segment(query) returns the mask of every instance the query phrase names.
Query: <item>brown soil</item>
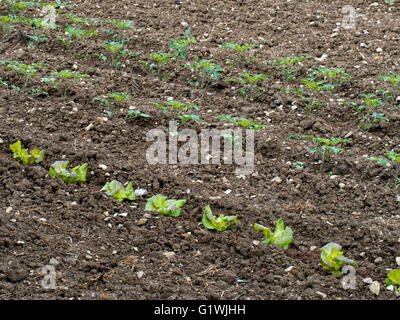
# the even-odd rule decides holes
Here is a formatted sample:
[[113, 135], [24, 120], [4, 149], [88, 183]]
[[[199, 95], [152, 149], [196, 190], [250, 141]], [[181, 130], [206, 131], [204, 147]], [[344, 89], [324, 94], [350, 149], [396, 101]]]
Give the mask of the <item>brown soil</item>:
[[[395, 294], [385, 289], [383, 284], [389, 269], [397, 269], [395, 258], [400, 256], [400, 205], [398, 194], [386, 169], [365, 159], [393, 149], [400, 153], [399, 109], [389, 102], [382, 109], [387, 119], [367, 132], [358, 127], [358, 113], [336, 102], [338, 98], [361, 103], [360, 95], [386, 86], [377, 76], [399, 71], [399, 5], [388, 6], [384, 1], [356, 1], [356, 29], [345, 30], [336, 24], [342, 21], [341, 9], [348, 1], [183, 1], [118, 1], [67, 1], [73, 6], [58, 8], [60, 12], [98, 19], [133, 20], [134, 28], [123, 32], [123, 39], [131, 38], [126, 47], [141, 55], [121, 58], [122, 68], [116, 69], [96, 57], [95, 53], [107, 54], [102, 43], [113, 40], [102, 28], [113, 29], [109, 24], [92, 22], [79, 28], [98, 29], [98, 37], [82, 41], [76, 52], [87, 59], [75, 57], [56, 38], [70, 20], [59, 14], [56, 21], [61, 30], [44, 30], [21, 24], [22, 35], [43, 34], [48, 38], [32, 49], [15, 29], [2, 34], [1, 58], [28, 63], [46, 62], [26, 88], [46, 89], [49, 96], [18, 94], [10, 88], [0, 87], [0, 195], [0, 299], [396, 299]], [[244, 178], [235, 176], [234, 165], [148, 165], [146, 133], [152, 129], [168, 125], [169, 118], [149, 102], [165, 102], [169, 97], [199, 106], [198, 114], [205, 123], [185, 125], [199, 131], [203, 128], [224, 128], [216, 116], [228, 114], [270, 124], [269, 128], [259, 129], [255, 136], [255, 173]], [[167, 52], [172, 38], [183, 38], [186, 28], [181, 22], [187, 22], [198, 43], [192, 44], [189, 58], [213, 59], [224, 67], [223, 79], [235, 77], [242, 71], [270, 76], [262, 85], [266, 94], [251, 101], [245, 99], [222, 80], [202, 90], [191, 85], [192, 73], [175, 60], [164, 69], [171, 74], [162, 82], [139, 63], [149, 52]], [[276, 67], [262, 61], [302, 55], [315, 57], [303, 62], [290, 87], [300, 88], [300, 79], [319, 66], [342, 69], [351, 74], [350, 82], [323, 97], [327, 103], [310, 114], [304, 113], [293, 95], [277, 90], [286, 85]], [[357, 260], [356, 289], [345, 290], [340, 282], [320, 266], [318, 249], [329, 242], [341, 243], [345, 256]], [[285, 139], [294, 134], [350, 138], [343, 151], [328, 161], [323, 172], [319, 173], [318, 156], [309, 152], [310, 142]], [[288, 250], [256, 242], [262, 240], [262, 233], [253, 229], [254, 222], [271, 227], [280, 218], [293, 229], [294, 239]], [[67, 185], [49, 176], [48, 169], [52, 162], [67, 158], [72, 166], [89, 162], [87, 182]], [[46, 88], [40, 79], [63, 69], [89, 74], [91, 78], [78, 80], [68, 93], [67, 103], [54, 89]], [[157, 193], [176, 199], [188, 199], [180, 217], [174, 218], [144, 211], [146, 199]], [[100, 189], [111, 179], [133, 182], [135, 188], [147, 189], [149, 195], [121, 203], [107, 197]], [[215, 213], [238, 216], [239, 223], [235, 229], [223, 232], [212, 232], [199, 225], [205, 205], [210, 205]], [[225, 42], [263, 44], [251, 53], [258, 59], [240, 69], [225, 64], [226, 59], [234, 59], [233, 51], [219, 47]], [[18, 140], [28, 149], [44, 149], [47, 155], [39, 165], [23, 166], [13, 158], [8, 146]], [[130, 93], [133, 98], [119, 108], [109, 109], [92, 98], [114, 91]], [[56, 290], [42, 289], [42, 267], [49, 264], [51, 258], [56, 259]], [[13, 71], [0, 64], [1, 80], [22, 87], [23, 79]], [[128, 106], [133, 106], [152, 117], [139, 120], [126, 118]], [[381, 283], [381, 292], [377, 297], [362, 280], [368, 277]], [[38, 17], [41, 11], [35, 6], [22, 14], [28, 17]], [[0, 15], [9, 15], [8, 4], [2, 1]], [[103, 110], [110, 109], [113, 113], [105, 123]], [[304, 162], [304, 169], [295, 169], [295, 161]], [[141, 226], [137, 222], [146, 214], [147, 222]], [[326, 61], [315, 60], [327, 53]], [[164, 252], [175, 252], [170, 259]], [[270, 181], [279, 176], [281, 183]], [[99, 164], [108, 165], [105, 172]]]

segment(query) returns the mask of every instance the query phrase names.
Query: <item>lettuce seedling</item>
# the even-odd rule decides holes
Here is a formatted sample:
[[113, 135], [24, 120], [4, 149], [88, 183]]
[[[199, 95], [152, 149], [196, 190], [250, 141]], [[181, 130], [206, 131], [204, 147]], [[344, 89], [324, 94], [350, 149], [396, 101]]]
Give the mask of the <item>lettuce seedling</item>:
[[293, 232], [291, 228], [287, 226], [288, 227], [284, 227], [283, 219], [279, 219], [276, 224], [275, 230], [273, 234], [270, 229], [262, 225], [256, 223], [254, 226], [254, 230], [259, 230], [264, 232], [264, 237], [263, 243], [268, 244], [274, 244], [279, 246], [286, 250], [293, 239]]
[[11, 150], [13, 153], [14, 158], [24, 165], [32, 164], [41, 162], [43, 160], [44, 156], [44, 150], [39, 151], [38, 149], [35, 149], [28, 153], [27, 149], [22, 149], [20, 140], [9, 146]]
[[341, 248], [342, 248], [339, 244], [330, 242], [318, 250], [321, 251], [320, 260], [322, 267], [330, 272], [336, 277], [341, 277], [342, 275], [341, 268], [343, 264], [349, 264], [355, 266], [353, 267], [358, 267], [357, 263], [354, 260], [344, 257]]
[[89, 163], [84, 163], [83, 165], [77, 166], [72, 169], [69, 171], [65, 168], [69, 165], [69, 161], [56, 161], [50, 166], [49, 173], [52, 177], [58, 177], [62, 179], [66, 184], [78, 182], [80, 181], [85, 182], [86, 180], [86, 175], [88, 164]]
[[152, 117], [148, 114], [142, 113], [141, 111], [137, 110], [128, 110], [127, 113], [128, 117], [133, 118], [138, 118], [140, 117], [149, 118]]
[[176, 217], [180, 216], [181, 211], [181, 207], [186, 203], [186, 200], [175, 200], [173, 199], [167, 200], [167, 196], [163, 196], [159, 194], [148, 199], [145, 207], [145, 211], [157, 211], [163, 215]]
[[112, 197], [120, 202], [121, 202], [125, 199], [131, 200], [131, 201], [135, 200], [135, 196], [133, 187], [131, 182], [128, 183], [126, 188], [123, 188], [123, 184], [116, 180], [114, 180], [109, 183], [108, 181], [101, 190], [101, 191], [105, 191], [106, 195]]
[[400, 293], [400, 269], [397, 270], [392, 270], [389, 272], [387, 277], [384, 282], [386, 286], [391, 286], [393, 287], [393, 291], [397, 289]]
[[209, 205], [207, 205], [204, 209], [201, 224], [208, 229], [219, 231], [225, 231], [225, 230], [234, 228], [235, 224], [238, 224], [238, 221], [237, 216], [225, 216], [221, 214], [217, 217], [213, 215], [212, 211]]

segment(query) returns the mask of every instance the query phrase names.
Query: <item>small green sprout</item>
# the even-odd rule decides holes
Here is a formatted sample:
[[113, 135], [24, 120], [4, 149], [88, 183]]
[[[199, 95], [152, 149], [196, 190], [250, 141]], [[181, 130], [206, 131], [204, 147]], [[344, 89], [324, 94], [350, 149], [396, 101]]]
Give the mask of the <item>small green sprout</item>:
[[147, 114], [140, 112], [142, 111], [136, 110], [129, 110], [127, 111], [128, 117], [133, 118], [139, 118], [141, 117], [146, 118], [150, 118], [151, 116]]
[[293, 69], [294, 65], [298, 64], [305, 60], [313, 58], [310, 56], [302, 56], [300, 57], [288, 57], [281, 59], [276, 59], [269, 61], [265, 61], [265, 63], [270, 64], [272, 64], [280, 66], [281, 75], [283, 79], [289, 82], [290, 81], [295, 77], [295, 73], [297, 72], [297, 69]]
[[98, 33], [95, 29], [87, 30], [85, 30], [77, 28], [76, 27], [71, 25], [67, 25], [66, 30], [65, 28], [64, 33], [71, 39], [66, 39], [59, 36], [55, 38], [60, 41], [67, 46], [72, 45], [72, 53], [74, 57], [79, 46], [80, 41], [86, 38], [95, 37], [99, 34]]
[[393, 291], [397, 290], [400, 294], [400, 269], [396, 270], [392, 270], [388, 273], [387, 277], [384, 282], [387, 287], [391, 286], [393, 287]]
[[240, 74], [240, 78], [227, 79], [226, 82], [237, 82], [243, 85], [240, 92], [243, 97], [248, 98], [253, 98], [256, 96], [260, 95], [263, 90], [263, 89], [258, 86], [258, 83], [265, 79], [270, 78], [266, 75], [262, 74], [250, 74], [246, 72]]
[[[368, 158], [367, 160], [371, 161], [375, 161], [380, 165], [388, 167], [390, 167], [390, 172], [394, 179], [395, 183], [395, 187], [397, 190], [397, 188], [400, 184], [400, 154], [396, 153], [392, 150], [385, 153], [388, 159], [373, 157]], [[389, 164], [389, 159], [391, 162], [391, 164]]]
[[45, 35], [38, 35], [40, 36], [32, 35], [27, 35], [28, 39], [29, 39], [28, 44], [31, 48], [36, 48], [37, 44], [37, 43], [42, 42], [48, 39], [46, 37]]
[[268, 244], [274, 244], [279, 246], [286, 250], [293, 239], [293, 232], [291, 228], [287, 226], [285, 227], [282, 219], [279, 219], [276, 224], [274, 233], [272, 233], [270, 229], [262, 225], [256, 223], [254, 226], [254, 230], [259, 230], [264, 232], [264, 237], [263, 243]]
[[24, 92], [28, 83], [29, 79], [37, 75], [37, 67], [42, 66], [47, 66], [47, 64], [43, 63], [34, 63], [29, 65], [25, 64], [15, 61], [0, 61], [1, 64], [7, 64], [6, 67], [11, 69], [22, 75], [24, 77], [23, 84], [21, 91]]
[[332, 137], [329, 139], [311, 136], [307, 135], [302, 137], [306, 139], [310, 139], [313, 141], [317, 144], [317, 147], [308, 150], [313, 153], [316, 152], [321, 154], [321, 163], [320, 167], [319, 172], [322, 172], [325, 163], [328, 158], [333, 154], [337, 154], [343, 151], [342, 147], [341, 149], [335, 146], [337, 145], [350, 142], [348, 141], [350, 140], [346, 139]]
[[69, 165], [69, 161], [56, 161], [50, 166], [49, 173], [52, 177], [58, 177], [62, 180], [67, 184], [71, 183], [80, 182], [80, 181], [85, 182], [86, 180], [86, 175], [88, 164], [89, 163], [84, 163], [83, 165], [77, 166], [72, 169], [69, 171], [65, 168]]
[[131, 182], [130, 181], [127, 185], [125, 189], [122, 184], [118, 180], [114, 180], [110, 182], [107, 182], [104, 186], [100, 191], [105, 191], [106, 195], [107, 195], [119, 201], [119, 202], [123, 202], [124, 199], [127, 199], [133, 201], [135, 200], [135, 196], [133, 187]]
[[41, 81], [51, 85], [55, 89], [57, 90], [59, 94], [63, 97], [64, 101], [68, 100], [67, 99], [67, 94], [70, 89], [77, 79], [89, 78], [91, 76], [87, 74], [82, 74], [65, 69], [57, 72], [52, 72], [49, 74], [53, 77], [49, 78], [42, 78]]
[[173, 199], [167, 200], [167, 196], [163, 196], [158, 194], [148, 199], [145, 207], [145, 211], [157, 211], [163, 215], [176, 217], [180, 216], [181, 212], [181, 208], [186, 202], [186, 200], [175, 200]]
[[321, 266], [325, 269], [332, 273], [333, 276], [338, 278], [343, 275], [340, 270], [343, 264], [349, 264], [355, 267], [358, 267], [357, 263], [353, 260], [343, 256], [342, 248], [339, 244], [330, 242], [318, 250], [321, 252], [320, 258]]
[[222, 74], [223, 70], [220, 65], [214, 64], [212, 59], [208, 60], [204, 59], [199, 61], [196, 56], [196, 62], [191, 64], [190, 63], [183, 65], [186, 67], [192, 69], [193, 72], [197, 73], [199, 80], [191, 84], [197, 87], [204, 88], [209, 85], [214, 81], [218, 80]]
[[170, 74], [163, 75], [162, 72], [163, 67], [173, 58], [174, 58], [174, 54], [170, 53], [152, 53], [147, 55], [148, 56], [152, 59], [153, 59], [155, 63], [151, 63], [144, 61], [138, 61], [139, 63], [144, 64], [147, 70], [152, 73], [157, 72], [158, 78], [161, 80], [165, 80], [168, 76]]
[[172, 43], [170, 46], [171, 49], [175, 49], [175, 52], [172, 54], [176, 57], [178, 57], [182, 59], [186, 59], [188, 56], [187, 52], [191, 43], [197, 43], [195, 37], [190, 36], [190, 28], [188, 28], [185, 33], [185, 38], [181, 39], [172, 39]]
[[115, 101], [110, 101], [106, 98], [100, 97], [96, 97], [92, 99], [95, 100], [96, 100], [106, 104], [106, 105], [110, 106], [115, 104], [117, 107], [121, 107], [121, 105], [122, 101], [127, 100], [129, 100], [131, 97], [132, 96], [124, 92], [113, 92], [108, 94], [107, 93], [107, 97], [111, 98]]
[[113, 19], [109, 19], [111, 20], [107, 20], [106, 22], [110, 23], [115, 26], [118, 30], [124, 31], [129, 29], [133, 29], [134, 27], [133, 23], [131, 20], [127, 20], [117, 21]]
[[378, 124], [382, 120], [386, 120], [384, 113], [378, 113], [374, 111], [379, 107], [383, 107], [385, 104], [376, 94], [372, 93], [368, 94], [361, 94], [362, 100], [365, 103], [357, 109], [364, 112], [359, 123], [360, 127], [365, 131], [369, 131], [373, 125]]
[[[127, 49], [123, 49], [124, 45], [130, 40], [128, 39], [126, 40], [122, 40], [119, 42], [115, 41], [111, 41], [104, 44], [104, 46], [108, 52], [110, 52], [111, 56], [110, 61], [111, 65], [115, 68], [119, 68], [121, 66], [121, 62], [117, 61], [122, 57], [120, 56], [126, 55], [130, 56], [137, 55], [140, 53], [138, 52], [134, 52], [130, 51]], [[108, 58], [101, 54], [95, 54], [98, 56], [104, 61], [108, 61]]]
[[391, 99], [395, 100], [400, 94], [400, 75], [398, 75], [394, 73], [390, 73], [389, 75], [385, 75], [378, 77], [378, 80], [382, 80], [385, 82], [390, 82], [393, 88], [389, 91], [388, 89], [387, 91], [381, 90], [380, 91], [382, 94], [383, 98], [387, 99]]
[[307, 113], [311, 113], [312, 110], [321, 106], [324, 101], [318, 99], [318, 95], [325, 91], [333, 91], [335, 87], [331, 84], [326, 84], [325, 81], [315, 81], [315, 78], [309, 78], [307, 79], [302, 79], [300, 80], [307, 90], [301, 89], [296, 92], [300, 95], [300, 102], [304, 107], [304, 111]]
[[[221, 45], [222, 48], [229, 48], [234, 50], [237, 56], [238, 57], [234, 60], [239, 66], [243, 66], [243, 64], [248, 63], [255, 59], [255, 57], [250, 57], [246, 54], [248, 50], [254, 49], [259, 47], [259, 45], [247, 44], [239, 45], [241, 44], [230, 43], [226, 43]], [[235, 64], [230, 60], [228, 58], [227, 63], [233, 66]]]
[[228, 229], [233, 229], [235, 225], [239, 223], [238, 222], [237, 216], [225, 216], [220, 214], [219, 217], [214, 216], [211, 209], [209, 205], [208, 205], [204, 208], [202, 220], [200, 223], [201, 224], [208, 229], [219, 231], [224, 231]]
[[171, 107], [173, 111], [178, 113], [180, 114], [189, 110], [190, 109], [198, 110], [198, 106], [188, 104], [173, 100], [170, 100], [166, 102], [165, 105], [154, 102], [151, 102], [151, 105], [152, 104], [159, 108], [165, 113], [168, 111], [168, 107]]
[[318, 69], [310, 74], [309, 73], [309, 77], [314, 78], [320, 78], [325, 82], [333, 86], [340, 86], [350, 80], [350, 75], [344, 71], [340, 69], [320, 68], [318, 68]]
[[43, 160], [44, 156], [44, 150], [39, 151], [38, 149], [35, 149], [28, 153], [28, 150], [24, 149], [22, 149], [20, 140], [9, 146], [11, 150], [13, 153], [13, 157], [25, 166], [29, 164], [30, 165], [41, 162]]
[[181, 123], [188, 122], [186, 121], [192, 120], [197, 123], [199, 123], [201, 120], [199, 116], [194, 114], [184, 114], [182, 115], [178, 115], [178, 117], [181, 121]]
[[258, 130], [258, 129], [266, 127], [267, 128], [270, 126], [266, 125], [256, 122], [254, 122], [245, 118], [232, 117], [231, 115], [226, 115], [224, 116], [216, 116], [216, 118], [221, 120], [222, 121], [227, 121], [232, 123], [235, 125], [239, 125], [246, 129]]

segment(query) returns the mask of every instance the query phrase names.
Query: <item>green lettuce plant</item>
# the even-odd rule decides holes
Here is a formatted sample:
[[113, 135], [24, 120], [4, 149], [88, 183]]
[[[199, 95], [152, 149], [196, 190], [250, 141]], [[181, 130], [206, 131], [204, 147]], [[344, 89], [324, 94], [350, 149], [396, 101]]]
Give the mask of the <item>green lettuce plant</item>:
[[65, 168], [69, 165], [69, 161], [56, 161], [50, 166], [49, 170], [49, 174], [53, 177], [58, 177], [62, 180], [67, 184], [71, 183], [80, 182], [80, 181], [85, 182], [86, 180], [86, 175], [87, 171], [88, 163], [85, 163], [79, 166], [74, 167], [74, 168], [69, 171]]
[[388, 273], [387, 277], [384, 282], [386, 286], [391, 286], [393, 287], [393, 291], [398, 290], [396, 291], [400, 292], [400, 269], [396, 270], [392, 270]]
[[167, 200], [167, 196], [163, 196], [159, 194], [148, 199], [145, 207], [145, 211], [156, 211], [162, 214], [162, 215], [176, 217], [180, 216], [181, 212], [181, 208], [186, 202], [186, 200], [175, 200], [173, 199]]
[[101, 190], [101, 191], [105, 191], [106, 195], [107, 195], [121, 202], [125, 199], [131, 200], [131, 201], [135, 200], [135, 196], [133, 187], [131, 182], [130, 181], [127, 185], [125, 189], [122, 184], [118, 180], [114, 180], [110, 182], [107, 182]]
[[342, 248], [339, 244], [330, 242], [318, 250], [321, 252], [320, 257], [321, 266], [325, 269], [330, 272], [336, 277], [341, 277], [342, 275], [341, 268], [343, 264], [349, 264], [355, 266], [353, 267], [358, 267], [357, 263], [353, 260], [345, 257], [340, 249]]
[[272, 233], [270, 229], [262, 225], [256, 223], [254, 226], [255, 231], [256, 230], [263, 231], [264, 233], [264, 238], [263, 243], [268, 244], [274, 244], [279, 246], [286, 250], [293, 239], [293, 232], [291, 228], [287, 226], [285, 227], [282, 219], [279, 219], [276, 224], [274, 233]]
[[28, 153], [28, 150], [24, 149], [22, 149], [20, 140], [9, 146], [11, 150], [13, 153], [13, 157], [17, 160], [24, 165], [30, 165], [41, 162], [43, 160], [44, 156], [44, 150], [39, 151], [41, 150], [35, 149], [33, 150]]
[[211, 209], [209, 205], [208, 205], [204, 208], [202, 220], [200, 223], [201, 224], [208, 229], [219, 231], [224, 231], [228, 229], [232, 229], [238, 222], [237, 216], [225, 216], [220, 214], [218, 217], [214, 216]]

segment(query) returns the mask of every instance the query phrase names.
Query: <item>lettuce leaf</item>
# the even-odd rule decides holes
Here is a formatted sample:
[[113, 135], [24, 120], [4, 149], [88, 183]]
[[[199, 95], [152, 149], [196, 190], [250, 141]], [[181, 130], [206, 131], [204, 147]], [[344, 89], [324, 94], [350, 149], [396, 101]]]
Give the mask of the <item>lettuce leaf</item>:
[[181, 208], [186, 202], [186, 200], [175, 200], [173, 199], [167, 200], [167, 197], [158, 194], [148, 199], [145, 207], [145, 211], [156, 211], [162, 214], [163, 215], [176, 217], [180, 216], [181, 212]]
[[256, 230], [263, 231], [264, 233], [264, 238], [263, 243], [268, 244], [274, 244], [279, 246], [286, 250], [293, 239], [293, 232], [291, 228], [287, 226], [285, 229], [284, 225], [283, 220], [279, 219], [276, 224], [275, 230], [273, 234], [270, 229], [262, 225], [256, 223], [254, 226], [255, 231]]
[[225, 231], [225, 230], [234, 228], [234, 224], [239, 222], [238, 221], [237, 216], [229, 216], [219, 215], [219, 217], [215, 217], [212, 212], [211, 208], [207, 205], [204, 209], [203, 217], [201, 223], [199, 224], [201, 224], [208, 229], [220, 231]]
[[101, 190], [101, 191], [105, 191], [105, 192], [108, 196], [112, 197], [120, 202], [121, 202], [125, 199], [131, 200], [131, 201], [135, 200], [135, 196], [133, 187], [131, 182], [128, 183], [126, 188], [123, 188], [123, 184], [116, 180], [114, 180], [109, 183], [108, 181]]
[[26, 149], [22, 149], [21, 142], [19, 139], [18, 141], [11, 145], [10, 144], [10, 148], [13, 153], [14, 158], [16, 159], [24, 165], [32, 164], [41, 162], [43, 160], [44, 156], [44, 150], [39, 151], [38, 149], [34, 149], [29, 154]]
[[49, 170], [49, 174], [53, 177], [58, 177], [60, 178], [67, 184], [81, 181], [84, 182], [86, 181], [86, 174], [88, 165], [89, 164], [85, 163], [82, 165], [74, 167], [74, 168], [69, 171], [65, 168], [69, 165], [69, 161], [56, 161], [50, 166]]
[[340, 270], [343, 264], [349, 264], [355, 266], [353, 267], [358, 267], [357, 263], [354, 260], [344, 257], [341, 248], [342, 248], [339, 244], [331, 242], [322, 247], [320, 250], [321, 253], [320, 260], [322, 267], [332, 273], [336, 277], [341, 277], [342, 275]]

